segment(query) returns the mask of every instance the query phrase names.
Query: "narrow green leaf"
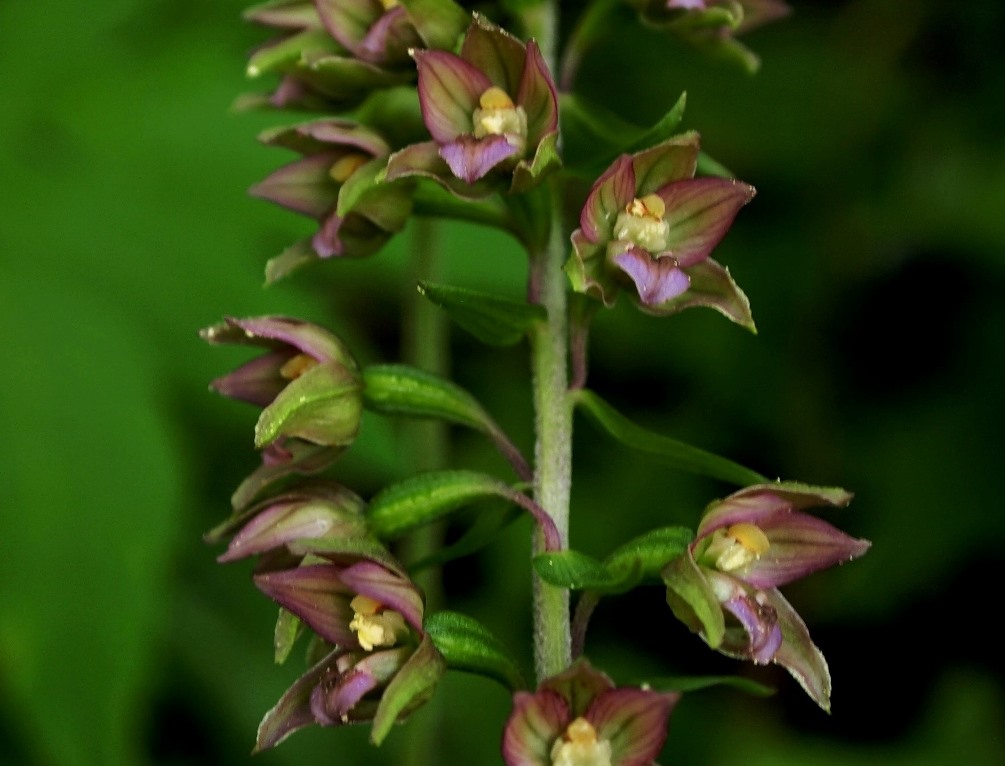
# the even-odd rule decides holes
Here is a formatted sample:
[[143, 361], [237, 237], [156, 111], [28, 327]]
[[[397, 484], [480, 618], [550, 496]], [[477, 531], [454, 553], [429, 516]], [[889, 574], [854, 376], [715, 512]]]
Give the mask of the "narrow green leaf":
[[463, 614], [447, 611], [442, 611], [426, 616], [424, 627], [436, 647], [443, 656], [448, 668], [470, 672], [497, 680], [511, 691], [526, 688], [526, 683], [515, 661], [505, 648], [481, 623]]
[[395, 722], [402, 719], [426, 701], [432, 694], [438, 681], [446, 669], [444, 660], [433, 644], [432, 640], [427, 636], [390, 682], [384, 692], [376, 712], [372, 726], [370, 740], [376, 745], [380, 745], [390, 731]]
[[505, 496], [506, 486], [491, 476], [470, 471], [444, 471], [420, 474], [387, 487], [371, 500], [367, 513], [371, 528], [375, 535], [383, 539], [395, 539], [414, 529], [436, 520], [476, 500], [488, 497]]
[[776, 692], [775, 688], [743, 677], [735, 676], [664, 676], [653, 679], [646, 679], [645, 683], [655, 691], [664, 691], [691, 692], [721, 686], [727, 686], [757, 697], [766, 697], [773, 696]]
[[577, 172], [594, 178], [619, 155], [635, 152], [666, 140], [672, 136], [682, 120], [686, 102], [686, 94], [682, 93], [672, 108], [656, 123], [647, 129], [626, 121], [616, 114], [579, 96], [571, 94], [561, 94], [560, 101], [565, 166]]
[[649, 431], [626, 418], [596, 394], [586, 389], [573, 394], [575, 403], [584, 410], [599, 427], [625, 446], [654, 456], [681, 470], [721, 480], [742, 486], [767, 482], [765, 477], [732, 461], [674, 439]]
[[366, 368], [363, 373], [363, 393], [365, 406], [374, 411], [385, 414], [432, 418], [467, 426], [488, 433], [494, 432], [494, 424], [479, 403], [468, 393], [451, 382], [421, 370], [403, 365], [380, 365]]
[[655, 124], [629, 145], [621, 151], [625, 153], [634, 153], [654, 146], [663, 142], [672, 137], [682, 121], [686, 105], [686, 92], [682, 92], [678, 99], [668, 112]]
[[656, 579], [665, 565], [684, 552], [694, 537], [693, 531], [686, 527], [675, 526], [653, 530], [620, 546], [607, 557], [604, 563], [608, 571], [616, 577], [626, 577], [628, 573], [636, 573], [641, 580]]
[[544, 308], [522, 301], [464, 288], [426, 282], [420, 282], [418, 288], [419, 292], [434, 304], [443, 309], [454, 322], [486, 344], [494, 346], [506, 346], [518, 343], [535, 323], [546, 319]]

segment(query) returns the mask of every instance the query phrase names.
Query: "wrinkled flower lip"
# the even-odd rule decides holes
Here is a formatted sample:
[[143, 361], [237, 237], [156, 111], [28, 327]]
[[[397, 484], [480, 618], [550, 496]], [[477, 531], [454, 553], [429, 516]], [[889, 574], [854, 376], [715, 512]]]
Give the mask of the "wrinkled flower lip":
[[510, 143], [504, 135], [492, 135], [481, 138], [467, 135], [463, 135], [439, 147], [439, 153], [455, 176], [470, 184], [476, 182], [506, 160], [519, 154], [521, 148]]
[[658, 306], [684, 293], [690, 286], [690, 278], [680, 267], [676, 259], [668, 254], [655, 256], [638, 246], [625, 242], [615, 242], [612, 249], [624, 247], [610, 258], [611, 262], [625, 274], [633, 283], [640, 301], [645, 305]]

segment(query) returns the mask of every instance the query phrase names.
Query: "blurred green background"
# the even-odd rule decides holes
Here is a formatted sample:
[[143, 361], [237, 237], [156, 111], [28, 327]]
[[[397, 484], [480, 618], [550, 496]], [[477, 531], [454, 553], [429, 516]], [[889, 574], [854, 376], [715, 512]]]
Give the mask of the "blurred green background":
[[[583, 86], [633, 120], [650, 121], [687, 88], [687, 127], [702, 131], [704, 148], [760, 190], [717, 253], [751, 298], [760, 333], [751, 337], [708, 311], [655, 321], [622, 304], [596, 321], [591, 386], [639, 421], [779, 477], [850, 487], [858, 497], [836, 522], [875, 543], [867, 558], [789, 589], [835, 674], [834, 714], [819, 713], [785, 674], [725, 661], [671, 620], [658, 587], [600, 605], [587, 653], [621, 680], [677, 673], [743, 672], [780, 688], [770, 701], [721, 690], [692, 694], [678, 707], [662, 761], [693, 766], [1005, 764], [1005, 672], [994, 610], [1005, 532], [1001, 495], [1005, 257], [1005, 58], [999, 52], [1005, 9], [997, 0], [962, 2], [861, 0], [797, 6], [791, 18], [747, 38], [765, 62], [754, 79], [632, 26], [627, 13], [582, 75]], [[413, 298], [407, 275], [409, 232], [372, 260], [331, 264], [262, 291], [264, 261], [310, 229], [308, 222], [245, 196], [244, 190], [283, 161], [282, 153], [257, 147], [253, 135], [283, 117], [227, 112], [244, 83], [243, 57], [263, 36], [240, 22], [241, 0], [97, 0], [83, 5], [0, 0], [0, 342], [3, 358], [0, 404], [0, 764], [247, 764], [258, 720], [299, 672], [296, 661], [278, 669], [271, 663], [272, 606], [249, 585], [249, 566], [218, 567], [199, 535], [227, 514], [229, 492], [256, 461], [251, 446], [252, 409], [207, 394], [206, 383], [244, 356], [202, 346], [195, 331], [227, 314], [292, 313], [333, 324], [369, 363], [398, 358], [400, 306]], [[676, 473], [621, 449], [578, 422], [573, 544], [595, 555], [654, 525], [695, 522], [704, 504], [731, 489]], [[528, 661], [528, 527], [520, 521], [478, 556], [446, 567], [446, 596], [450, 607], [477, 616]], [[450, 675], [439, 692], [441, 763], [495, 763], [509, 699], [487, 680]], [[455, 377], [485, 400], [526, 449], [531, 442], [523, 349], [488, 351], [458, 331], [452, 334]], [[526, 271], [509, 241], [453, 225], [436, 230], [446, 280], [518, 296]], [[419, 763], [409, 729], [397, 730], [379, 752], [365, 746], [366, 729], [311, 730], [254, 759], [257, 764]], [[373, 418], [338, 471], [365, 496], [412, 469], [399, 425]], [[455, 433], [457, 462], [504, 470], [486, 446], [469, 434]], [[427, 729], [437, 707], [415, 716]]]

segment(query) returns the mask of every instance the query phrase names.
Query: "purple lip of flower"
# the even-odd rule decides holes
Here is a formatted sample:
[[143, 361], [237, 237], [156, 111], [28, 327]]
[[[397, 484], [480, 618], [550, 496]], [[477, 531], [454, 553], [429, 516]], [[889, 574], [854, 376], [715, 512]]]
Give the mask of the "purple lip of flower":
[[595, 183], [581, 212], [580, 227], [573, 235], [574, 255], [569, 264], [578, 290], [593, 293], [610, 305], [620, 284], [631, 284], [643, 307], [659, 308], [686, 292], [691, 284], [689, 269], [705, 262], [712, 250], [726, 234], [740, 208], [754, 197], [754, 188], [734, 180], [715, 178], [693, 179], [699, 150], [698, 135], [690, 132], [635, 155], [622, 155]]
[[543, 140], [558, 130], [557, 93], [538, 46], [533, 40], [526, 45], [478, 15], [466, 33], [459, 55], [443, 51], [413, 51], [418, 70], [418, 89], [423, 119], [443, 159], [454, 176], [470, 184], [480, 179], [497, 167], [506, 167], [535, 152]]
[[580, 660], [566, 671], [544, 682], [535, 693], [519, 692], [514, 696], [514, 708], [506, 726], [503, 742], [503, 755], [507, 766], [549, 766], [556, 762], [609, 763], [613, 766], [645, 766], [653, 763], [666, 738], [668, 719], [680, 695], [660, 693], [636, 688], [615, 688], [609, 678], [595, 670], [584, 660]]

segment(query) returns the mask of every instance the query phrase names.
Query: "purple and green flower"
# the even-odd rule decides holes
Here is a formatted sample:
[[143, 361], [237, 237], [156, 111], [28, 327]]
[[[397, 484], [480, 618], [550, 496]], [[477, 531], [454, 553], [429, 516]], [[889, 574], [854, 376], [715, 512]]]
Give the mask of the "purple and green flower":
[[459, 55], [443, 50], [413, 51], [418, 71], [418, 90], [423, 120], [433, 141], [410, 145], [390, 158], [387, 178], [417, 175], [433, 178], [453, 191], [472, 194], [463, 188], [484, 180], [490, 191], [504, 181], [504, 186], [518, 192], [535, 185], [545, 173], [557, 167], [558, 111], [556, 87], [538, 46], [532, 39], [527, 45], [477, 14], [465, 35]]
[[786, 668], [821, 707], [829, 710], [830, 678], [825, 659], [811, 640], [804, 622], [777, 588], [812, 573], [862, 556], [870, 546], [869, 541], [853, 538], [803, 509], [821, 505], [836, 507], [846, 505], [852, 496], [843, 490], [813, 487], [791, 483], [752, 485], [710, 505], [688, 550], [665, 567], [662, 575], [667, 587], [667, 601], [677, 617], [719, 652], [759, 664], [776, 663]]
[[279, 439], [295, 438], [323, 446], [343, 446], [352, 442], [358, 430], [362, 411], [362, 384], [356, 363], [342, 341], [326, 330], [314, 324], [280, 316], [265, 316], [241, 319], [231, 318], [201, 331], [201, 336], [210, 343], [253, 345], [266, 349], [266, 353], [246, 363], [232, 372], [213, 381], [210, 387], [223, 395], [263, 407], [255, 432], [255, 446], [264, 447]]
[[573, 252], [565, 267], [574, 288], [611, 306], [621, 290], [627, 290], [642, 310], [657, 315], [670, 315], [692, 306], [709, 306], [746, 327], [753, 327], [748, 300], [725, 269], [708, 256], [723, 238], [738, 212], [756, 194], [754, 188], [737, 180], [717, 178], [694, 178], [699, 151], [699, 136], [688, 132], [637, 154], [620, 156], [593, 185], [580, 216], [580, 226], [572, 235]]
[[676, 693], [662, 693], [640, 688], [617, 688], [607, 676], [596, 670], [584, 659], [580, 659], [564, 672], [543, 682], [534, 693], [517, 692], [514, 697], [514, 706], [503, 735], [503, 756], [507, 766], [651, 766], [666, 740], [669, 717], [680, 696]]

